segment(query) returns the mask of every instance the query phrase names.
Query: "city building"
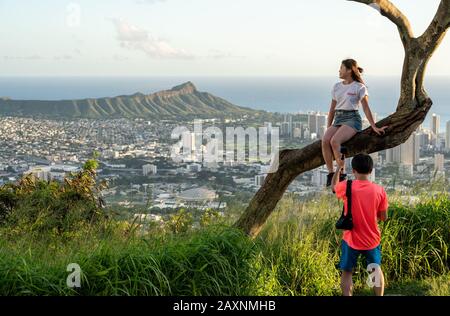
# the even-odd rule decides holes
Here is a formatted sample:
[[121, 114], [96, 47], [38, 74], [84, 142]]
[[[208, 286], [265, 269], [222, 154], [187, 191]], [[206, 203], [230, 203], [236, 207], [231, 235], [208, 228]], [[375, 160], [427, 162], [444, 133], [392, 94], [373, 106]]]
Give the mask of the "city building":
[[308, 115], [308, 126], [310, 133], [316, 133], [317, 135], [317, 117], [315, 113], [313, 113]]
[[200, 172], [202, 169], [202, 165], [197, 163], [195, 163], [187, 165], [187, 170], [190, 172]]
[[157, 165], [147, 164], [143, 166], [143, 176], [146, 176], [150, 174], [157, 174]]
[[259, 186], [258, 187], [262, 186], [265, 180], [267, 175], [256, 175], [255, 178], [255, 186]]
[[445, 141], [445, 147], [446, 149], [450, 149], [450, 122], [449, 120], [446, 124], [446, 128]]
[[399, 173], [401, 177], [412, 177], [413, 175], [413, 166], [412, 164], [408, 164], [400, 163], [399, 168]]
[[320, 138], [321, 139], [324, 135], [326, 130], [327, 124], [327, 115], [319, 114], [317, 115], [316, 116], [316, 131], [318, 138]]
[[439, 135], [440, 123], [440, 116], [434, 113], [432, 114], [431, 123], [431, 130], [435, 136], [437, 136]]
[[408, 165], [415, 165], [419, 163], [420, 155], [420, 136], [417, 135], [417, 133], [413, 132], [408, 140], [404, 143], [398, 146], [386, 150], [386, 163], [400, 163]]
[[444, 155], [439, 153], [436, 153], [435, 156], [434, 170], [437, 171], [444, 171]]
[[189, 189], [178, 194], [176, 198], [178, 201], [182, 201], [188, 204], [197, 203], [201, 203], [214, 200], [218, 197], [216, 192], [212, 190], [210, 190], [206, 188], [195, 188], [193, 189]]
[[313, 172], [311, 181], [314, 186], [318, 186], [318, 187], [327, 185], [326, 184], [327, 180], [328, 171], [322, 168], [316, 168]]
[[281, 125], [281, 136], [290, 136], [289, 123], [290, 122], [282, 122]]

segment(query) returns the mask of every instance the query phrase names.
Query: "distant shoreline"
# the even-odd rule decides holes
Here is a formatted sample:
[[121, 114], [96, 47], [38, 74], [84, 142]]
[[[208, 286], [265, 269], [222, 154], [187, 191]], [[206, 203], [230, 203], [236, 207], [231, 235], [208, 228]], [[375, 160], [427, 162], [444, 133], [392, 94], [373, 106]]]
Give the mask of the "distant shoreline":
[[[213, 94], [237, 105], [270, 112], [293, 113], [312, 110], [325, 112], [329, 110], [331, 86], [340, 79], [335, 76], [315, 76], [311, 77], [297, 76], [149, 76], [0, 76], [0, 97], [8, 97], [15, 100], [59, 100], [93, 98], [110, 97], [121, 95], [130, 95], [138, 92], [148, 94], [166, 89], [189, 80], [195, 83], [199, 90]], [[371, 106], [373, 111], [384, 117], [395, 111], [398, 99], [400, 76], [375, 76], [365, 75], [365, 79], [369, 88]], [[426, 76], [425, 86], [434, 102], [431, 112], [441, 115], [441, 129], [444, 130], [446, 122], [450, 120], [448, 109], [450, 105], [450, 93], [447, 89], [450, 85], [450, 76]], [[428, 125], [429, 118], [426, 118], [424, 126]]]

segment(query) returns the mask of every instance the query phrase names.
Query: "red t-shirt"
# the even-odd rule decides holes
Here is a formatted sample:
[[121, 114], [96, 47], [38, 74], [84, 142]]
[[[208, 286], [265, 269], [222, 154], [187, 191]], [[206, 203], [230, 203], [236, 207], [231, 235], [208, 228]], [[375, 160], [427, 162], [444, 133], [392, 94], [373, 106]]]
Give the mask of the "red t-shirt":
[[[368, 250], [376, 248], [380, 244], [381, 236], [377, 221], [378, 213], [388, 210], [388, 201], [386, 193], [383, 187], [368, 180], [353, 180], [352, 187], [352, 206], [353, 230], [344, 230], [343, 239], [348, 243], [351, 248], [358, 250]], [[334, 189], [338, 198], [344, 201], [345, 214], [347, 214], [346, 190], [347, 180], [337, 183]]]

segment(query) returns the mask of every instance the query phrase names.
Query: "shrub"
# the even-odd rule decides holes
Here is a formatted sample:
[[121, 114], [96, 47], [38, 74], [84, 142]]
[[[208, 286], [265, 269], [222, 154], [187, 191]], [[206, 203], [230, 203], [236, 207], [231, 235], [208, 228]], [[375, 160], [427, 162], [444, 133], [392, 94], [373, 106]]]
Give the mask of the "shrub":
[[104, 211], [104, 203], [100, 195], [101, 190], [106, 187], [106, 183], [96, 184], [96, 169], [98, 165], [95, 160], [88, 160], [79, 173], [69, 175], [63, 183], [55, 181], [42, 181], [31, 175], [24, 176], [18, 183], [5, 185], [0, 188], [0, 225], [4, 225], [24, 231], [39, 232], [56, 230], [61, 233], [66, 231], [75, 230], [84, 223], [91, 223], [106, 218]]

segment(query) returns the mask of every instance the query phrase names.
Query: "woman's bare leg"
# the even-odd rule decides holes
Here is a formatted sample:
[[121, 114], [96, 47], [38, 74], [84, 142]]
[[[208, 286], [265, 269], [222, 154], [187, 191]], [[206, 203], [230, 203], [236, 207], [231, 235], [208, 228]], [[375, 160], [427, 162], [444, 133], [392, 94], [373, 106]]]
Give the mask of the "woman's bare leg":
[[342, 168], [345, 173], [345, 161], [341, 161], [341, 156], [340, 149], [341, 145], [353, 137], [358, 132], [353, 128], [351, 127], [346, 125], [342, 125], [334, 135], [331, 139], [330, 143], [333, 151], [334, 157], [338, 165], [342, 167]]
[[333, 152], [331, 146], [331, 139], [340, 127], [330, 126], [326, 131], [322, 139], [322, 152], [327, 168], [329, 172], [330, 173], [334, 172], [333, 163], [334, 158], [333, 156]]

